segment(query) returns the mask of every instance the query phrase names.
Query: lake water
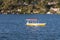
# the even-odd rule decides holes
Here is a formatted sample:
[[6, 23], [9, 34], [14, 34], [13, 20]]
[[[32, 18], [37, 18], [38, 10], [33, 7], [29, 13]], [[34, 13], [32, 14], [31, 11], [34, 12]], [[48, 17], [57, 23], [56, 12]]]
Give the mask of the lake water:
[[[26, 14], [22, 14], [18, 15], [14, 14], [13, 16], [13, 14], [5, 15], [1, 14], [3, 15], [0, 14], [0, 40], [60, 40], [60, 15], [55, 15], [57, 14], [53, 15], [39, 14], [30, 14], [32, 15]], [[38, 22], [42, 22], [46, 23], [46, 26], [42, 27], [29, 27], [25, 25], [27, 17], [28, 18], [36, 18], [40, 21]]]

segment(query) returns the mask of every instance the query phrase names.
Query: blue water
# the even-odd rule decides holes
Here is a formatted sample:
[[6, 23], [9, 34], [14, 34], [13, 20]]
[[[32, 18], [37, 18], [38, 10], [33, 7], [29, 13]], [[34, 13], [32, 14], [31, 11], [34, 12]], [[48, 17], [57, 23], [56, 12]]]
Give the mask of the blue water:
[[[49, 15], [43, 14], [45, 15], [37, 14], [30, 14], [32, 15], [26, 14], [22, 14], [18, 15], [14, 14], [13, 16], [13, 14], [5, 15], [1, 14], [3, 15], [0, 14], [0, 40], [60, 40], [60, 15], [55, 15], [57, 14], [53, 15]], [[47, 23], [46, 24], [46, 26], [42, 27], [29, 27], [25, 25], [27, 17], [28, 18], [36, 18], [41, 22]]]

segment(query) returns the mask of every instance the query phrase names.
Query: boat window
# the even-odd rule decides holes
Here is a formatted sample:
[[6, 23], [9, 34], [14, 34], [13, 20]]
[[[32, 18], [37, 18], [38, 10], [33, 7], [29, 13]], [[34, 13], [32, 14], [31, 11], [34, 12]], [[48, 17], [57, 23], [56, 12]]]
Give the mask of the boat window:
[[32, 23], [37, 23], [39, 21], [36, 19], [27, 19], [27, 22]]

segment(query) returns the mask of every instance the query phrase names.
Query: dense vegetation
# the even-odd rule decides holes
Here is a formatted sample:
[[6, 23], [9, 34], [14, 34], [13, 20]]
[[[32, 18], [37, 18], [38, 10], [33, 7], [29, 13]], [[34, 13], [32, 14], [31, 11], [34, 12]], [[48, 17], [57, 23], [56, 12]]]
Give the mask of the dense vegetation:
[[[31, 10], [34, 10], [32, 9], [33, 8], [32, 6], [34, 6], [29, 3], [33, 2], [34, 0], [0, 0], [0, 12], [1, 10], [7, 11], [7, 10], [13, 11], [13, 12], [16, 12], [17, 9], [21, 9], [21, 11], [19, 11], [20, 13], [30, 13], [30, 12], [33, 12]], [[40, 13], [44, 13], [45, 12], [45, 6], [47, 2], [52, 0], [38, 0], [37, 2], [39, 3], [37, 3], [36, 8], [38, 8], [37, 10], [40, 10]], [[60, 8], [60, 0], [53, 0], [55, 1], [58, 2], [56, 6]], [[26, 5], [26, 6], [23, 5], [24, 2], [29, 5], [28, 6]], [[35, 9], [34, 9], [35, 10]], [[26, 12], [27, 11], [27, 12]]]

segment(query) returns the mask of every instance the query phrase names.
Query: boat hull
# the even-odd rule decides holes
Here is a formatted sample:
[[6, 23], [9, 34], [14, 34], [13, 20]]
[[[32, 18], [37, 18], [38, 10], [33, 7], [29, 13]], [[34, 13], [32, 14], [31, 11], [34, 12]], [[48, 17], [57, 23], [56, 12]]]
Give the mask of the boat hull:
[[47, 24], [45, 23], [28, 23], [25, 25], [30, 26], [45, 26]]

